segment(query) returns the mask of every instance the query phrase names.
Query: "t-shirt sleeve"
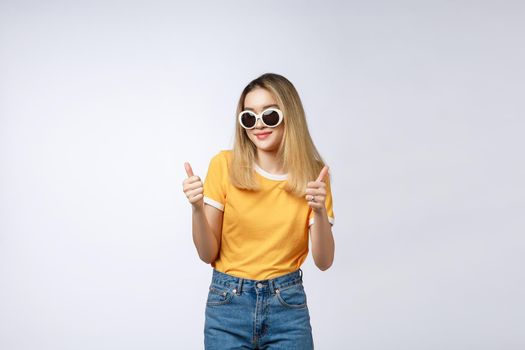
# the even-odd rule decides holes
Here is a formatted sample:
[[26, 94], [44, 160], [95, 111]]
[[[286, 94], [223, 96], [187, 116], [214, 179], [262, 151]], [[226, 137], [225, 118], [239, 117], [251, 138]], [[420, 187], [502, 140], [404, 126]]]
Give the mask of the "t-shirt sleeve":
[[[331, 188], [330, 177], [325, 177], [326, 189], [326, 197], [325, 204], [327, 212], [328, 219], [331, 225], [333, 226], [335, 221], [335, 218], [333, 208], [333, 204], [332, 193]], [[315, 213], [314, 212], [310, 207], [309, 222], [308, 226], [310, 227], [314, 222], [314, 217]]]
[[228, 172], [227, 161], [222, 151], [213, 157], [210, 161], [206, 177], [203, 186], [203, 199], [204, 203], [208, 204], [224, 212], [224, 208], [226, 201], [226, 195]]

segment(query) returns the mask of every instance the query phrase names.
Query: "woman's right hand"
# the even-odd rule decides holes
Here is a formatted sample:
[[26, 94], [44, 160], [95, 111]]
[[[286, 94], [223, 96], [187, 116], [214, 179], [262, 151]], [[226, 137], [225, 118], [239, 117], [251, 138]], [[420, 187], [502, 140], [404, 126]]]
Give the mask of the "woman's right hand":
[[195, 209], [202, 208], [204, 204], [203, 201], [203, 185], [199, 176], [194, 175], [191, 166], [187, 161], [184, 164], [186, 172], [188, 176], [183, 182], [183, 190], [189, 202]]

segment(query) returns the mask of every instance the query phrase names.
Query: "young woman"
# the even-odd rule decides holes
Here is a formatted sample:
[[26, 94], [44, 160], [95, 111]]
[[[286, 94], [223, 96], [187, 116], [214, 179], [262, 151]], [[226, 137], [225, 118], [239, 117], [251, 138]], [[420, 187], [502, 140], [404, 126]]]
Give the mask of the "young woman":
[[183, 182], [183, 190], [192, 206], [193, 240], [200, 258], [213, 267], [205, 311], [204, 341], [206, 349], [313, 349], [313, 338], [301, 267], [309, 252], [308, 240], [310, 236], [312, 254], [316, 266], [323, 271], [329, 268], [333, 262], [335, 245], [331, 229], [334, 219], [330, 181], [327, 167], [316, 149], [309, 133], [302, 104], [296, 89], [289, 80], [279, 74], [267, 73], [250, 82], [244, 89], [239, 99], [236, 114], [236, 131], [233, 149], [220, 151], [211, 159], [204, 185], [188, 163], [184, 165], [188, 176]]

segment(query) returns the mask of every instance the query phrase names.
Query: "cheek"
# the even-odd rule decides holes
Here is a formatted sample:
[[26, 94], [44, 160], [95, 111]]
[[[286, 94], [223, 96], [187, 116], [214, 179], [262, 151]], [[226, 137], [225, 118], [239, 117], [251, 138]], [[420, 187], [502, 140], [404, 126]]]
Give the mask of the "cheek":
[[284, 128], [282, 128], [278, 130], [277, 132], [278, 134], [277, 133], [277, 138], [280, 142], [281, 140], [284, 136]]

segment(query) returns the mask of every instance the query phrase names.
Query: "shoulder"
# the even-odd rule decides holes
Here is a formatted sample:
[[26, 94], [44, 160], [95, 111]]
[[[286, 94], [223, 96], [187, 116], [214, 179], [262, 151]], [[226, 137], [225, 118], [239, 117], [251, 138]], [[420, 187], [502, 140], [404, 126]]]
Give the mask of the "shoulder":
[[220, 151], [213, 155], [212, 159], [211, 157], [211, 162], [214, 163], [219, 164], [222, 166], [228, 167], [233, 157], [233, 150], [220, 150]]
[[233, 156], [233, 150], [225, 149], [227, 150], [220, 150], [219, 152], [215, 154], [213, 158], [217, 158], [219, 160], [223, 162], [230, 162]]

